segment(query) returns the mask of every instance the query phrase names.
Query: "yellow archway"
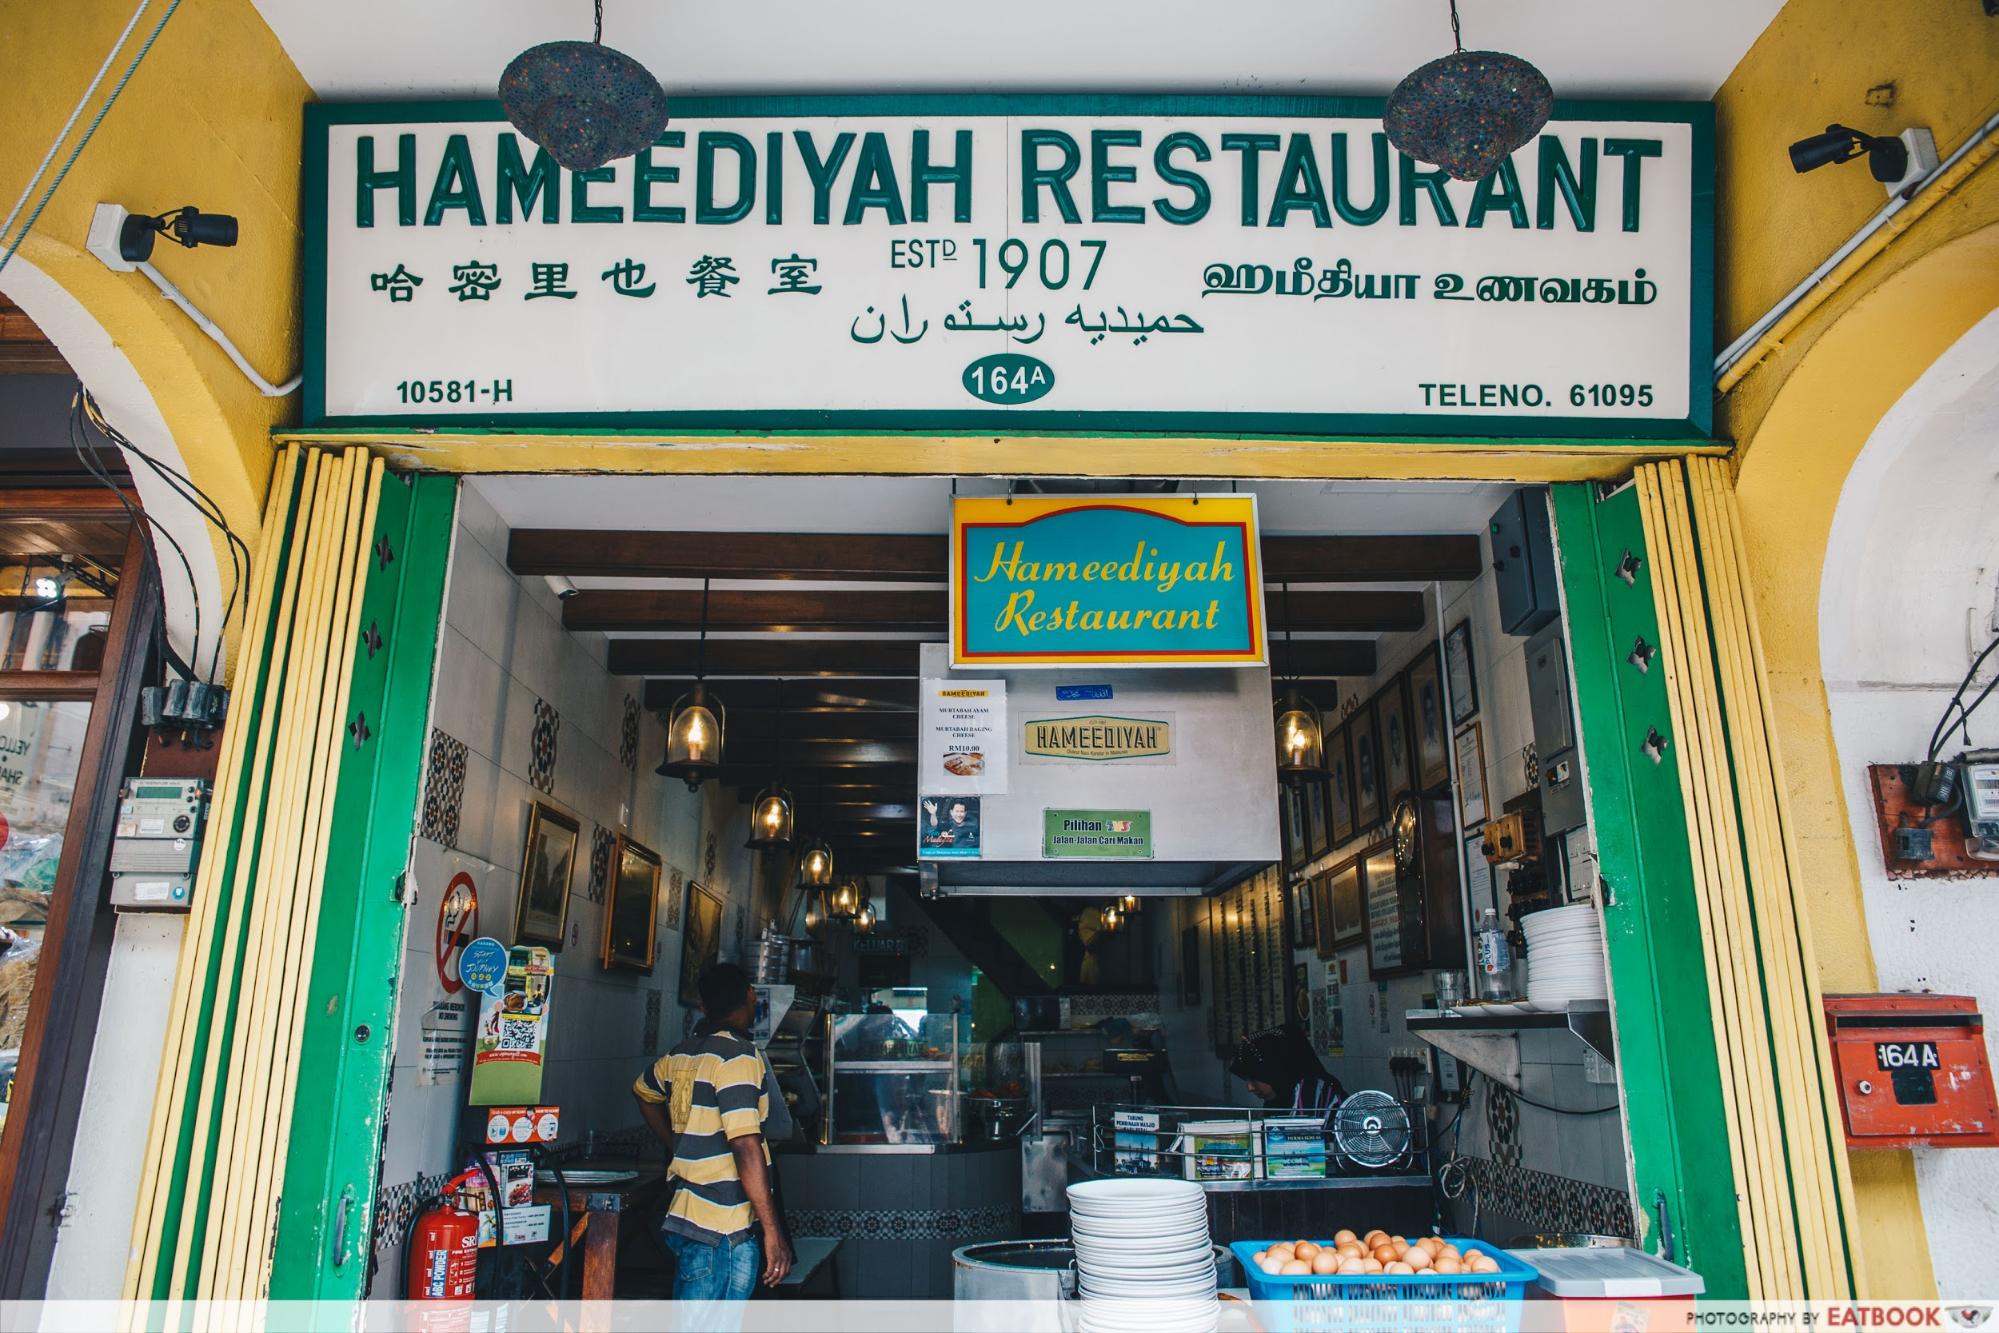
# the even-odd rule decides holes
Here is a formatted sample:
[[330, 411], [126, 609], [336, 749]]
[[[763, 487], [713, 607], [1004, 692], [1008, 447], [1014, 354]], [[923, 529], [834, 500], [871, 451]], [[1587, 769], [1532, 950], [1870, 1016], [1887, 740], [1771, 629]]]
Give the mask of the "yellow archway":
[[[1841, 493], [1856, 458], [1885, 415], [1935, 361], [1980, 320], [1999, 307], [1999, 221], [1936, 242], [1866, 289], [1845, 294], [1770, 372], [1786, 369], [1739, 459], [1736, 480], [1749, 566], [1759, 610], [1785, 782], [1796, 826], [1803, 883], [1812, 900], [1811, 924], [1825, 990], [1874, 990], [1877, 980], [1862, 906], [1859, 864], [1848, 817], [1822, 672], [1819, 613], [1826, 551]], [[1870, 1238], [1866, 1293], [1911, 1297], [1930, 1284], [1930, 1261], [1909, 1153], [1868, 1151], [1852, 1155], [1856, 1191]]]

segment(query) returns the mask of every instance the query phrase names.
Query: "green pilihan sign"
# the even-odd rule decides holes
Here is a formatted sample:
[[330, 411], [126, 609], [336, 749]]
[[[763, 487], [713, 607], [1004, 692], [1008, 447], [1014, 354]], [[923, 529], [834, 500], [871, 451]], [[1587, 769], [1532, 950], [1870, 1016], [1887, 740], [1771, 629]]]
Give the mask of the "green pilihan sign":
[[1154, 855], [1150, 811], [1130, 810], [1080, 810], [1046, 809], [1044, 813], [1043, 857], [1049, 859], [1149, 859]]
[[304, 424], [309, 427], [1174, 432], [1613, 439], [1705, 437], [1711, 413], [1713, 112], [1707, 104], [1569, 103], [1484, 181], [1461, 182], [1394, 149], [1372, 99], [1106, 96], [681, 98], [655, 144], [597, 169], [571, 173], [513, 128], [494, 103], [320, 104], [306, 108]]

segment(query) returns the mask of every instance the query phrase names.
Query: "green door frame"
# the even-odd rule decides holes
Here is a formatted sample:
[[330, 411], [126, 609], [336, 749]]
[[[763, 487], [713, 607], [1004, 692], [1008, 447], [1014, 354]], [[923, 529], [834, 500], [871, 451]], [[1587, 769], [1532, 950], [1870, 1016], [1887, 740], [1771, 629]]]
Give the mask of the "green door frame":
[[[1660, 1254], [1670, 1240], [1673, 1260], [1702, 1272], [1709, 1299], [1742, 1300], [1748, 1297], [1742, 1230], [1714, 1037], [1699, 910], [1665, 676], [1655, 657], [1661, 636], [1636, 488], [1629, 485], [1604, 495], [1597, 483], [1566, 483], [1551, 487], [1591, 820], [1599, 857], [1620, 1079], [1644, 1246]], [[1655, 650], [1652, 658], [1637, 650], [1640, 639]], [[1648, 746], [1655, 733], [1665, 745]]]
[[340, 767], [269, 1292], [274, 1300], [359, 1300], [367, 1283], [406, 921], [404, 875], [414, 829], [457, 488], [455, 476], [387, 474], [382, 483], [347, 718], [350, 744]]

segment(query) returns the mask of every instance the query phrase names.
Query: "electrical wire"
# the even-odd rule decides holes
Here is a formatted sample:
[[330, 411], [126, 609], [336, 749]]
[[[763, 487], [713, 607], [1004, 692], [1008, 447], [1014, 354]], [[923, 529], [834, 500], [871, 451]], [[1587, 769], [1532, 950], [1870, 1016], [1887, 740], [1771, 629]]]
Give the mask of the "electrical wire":
[[123, 450], [140, 459], [172, 489], [195, 508], [199, 514], [225, 538], [231, 561], [232, 584], [212, 650], [207, 681], [213, 685], [219, 673], [219, 660], [228, 624], [240, 599], [247, 606], [247, 577], [252, 561], [248, 546], [228, 523], [218, 503], [186, 474], [136, 445], [105, 418], [100, 407], [86, 389], [82, 391], [82, 404], [86, 419], [102, 435]]
[[[187, 578], [193, 603], [193, 633], [189, 655], [198, 658], [201, 638], [201, 612], [198, 587], [188, 558], [180, 544], [143, 510], [134, 505], [97, 457], [96, 446], [90, 443], [82, 408], [83, 392], [80, 387], [72, 404], [69, 425], [72, 448], [88, 472], [116, 496], [134, 527], [146, 529], [166, 541], [179, 558]], [[162, 629], [157, 630], [162, 658], [189, 683], [197, 680], [197, 674], [172, 646]], [[157, 581], [165, 583], [153, 542], [141, 542], [142, 555]]]
[[37, 201], [31, 213], [0, 255], [0, 272], [4, 269], [39, 219], [43, 211], [106, 116], [183, 0], [169, 0], [167, 7], [102, 104], [50, 183]]
[[1966, 743], [1970, 743], [1968, 724], [1970, 715], [1994, 693], [1995, 688], [1999, 688], [1999, 678], [1995, 678], [1973, 701], [1970, 705], [1960, 707], [1958, 720], [1944, 733], [1938, 749], [1942, 748], [1949, 743], [1950, 737], [1962, 728]]
[[1954, 709], [1968, 713], [1962, 706], [1963, 695], [1980, 668], [1999, 646], [1999, 635], [1995, 637], [1974, 659], [1943, 711], [1933, 731], [1926, 757], [1926, 762], [1933, 761], [1947, 739], [1945, 727]]

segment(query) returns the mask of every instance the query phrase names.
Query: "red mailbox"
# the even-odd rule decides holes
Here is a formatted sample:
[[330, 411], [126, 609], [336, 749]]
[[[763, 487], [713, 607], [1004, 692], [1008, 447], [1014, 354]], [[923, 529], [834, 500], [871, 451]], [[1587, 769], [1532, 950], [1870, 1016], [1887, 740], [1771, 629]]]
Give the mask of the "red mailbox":
[[1909, 993], [1825, 995], [1828, 1034], [1839, 1082], [1847, 1142], [1852, 1148], [1945, 1147], [1999, 1147], [1999, 1111], [1985, 1045], [1982, 1019], [1973, 997]]

